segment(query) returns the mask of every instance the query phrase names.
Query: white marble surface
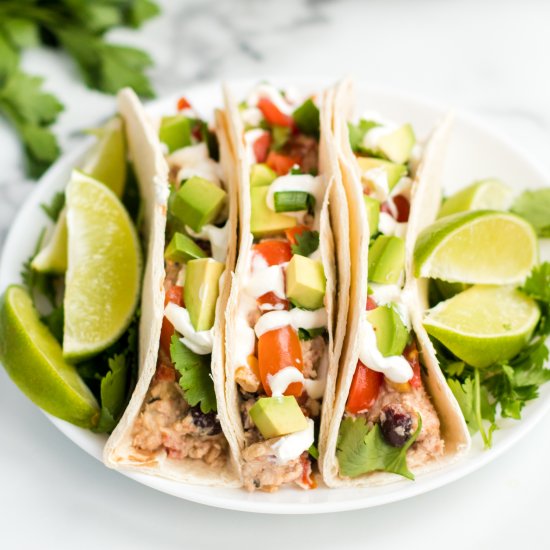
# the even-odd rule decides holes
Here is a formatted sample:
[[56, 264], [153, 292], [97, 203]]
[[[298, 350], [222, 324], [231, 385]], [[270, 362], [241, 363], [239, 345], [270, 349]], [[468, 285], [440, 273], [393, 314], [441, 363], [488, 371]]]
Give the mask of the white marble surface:
[[[523, 146], [550, 171], [550, 74], [548, 70], [550, 3], [543, 1], [474, 1], [393, 0], [365, 2], [340, 1], [175, 1], [163, 0], [163, 16], [147, 25], [140, 33], [116, 32], [113, 37], [148, 49], [157, 63], [150, 74], [159, 96], [203, 80], [272, 74], [340, 76], [349, 72], [364, 81], [421, 94], [460, 108], [468, 109]], [[549, 547], [546, 504], [550, 483], [547, 464], [550, 451], [550, 418], [511, 452], [484, 469], [452, 485], [411, 500], [371, 510], [316, 517], [262, 517], [206, 508], [154, 492], [106, 469], [68, 441], [14, 388], [2, 369], [0, 373], [0, 430], [5, 435], [0, 446], [0, 546], [4, 548], [186, 548], [280, 547], [351, 548], [412, 546], [458, 548], [485, 548], [494, 544], [506, 549], [520, 544], [533, 548]], [[76, 78], [72, 63], [49, 52], [31, 51], [24, 56], [25, 69], [48, 77], [48, 85], [67, 105], [55, 129], [66, 151], [76, 142], [78, 130], [96, 124], [113, 110], [113, 99], [88, 90]], [[25, 178], [18, 144], [8, 127], [0, 120], [0, 247], [19, 206], [34, 186]]]

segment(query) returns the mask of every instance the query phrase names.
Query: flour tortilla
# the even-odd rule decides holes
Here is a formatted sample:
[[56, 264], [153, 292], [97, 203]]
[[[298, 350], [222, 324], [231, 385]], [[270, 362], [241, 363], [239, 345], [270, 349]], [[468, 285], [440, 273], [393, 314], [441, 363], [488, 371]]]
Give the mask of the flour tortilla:
[[[128, 88], [118, 94], [119, 109], [125, 123], [130, 156], [135, 169], [145, 210], [144, 231], [147, 253], [147, 260], [143, 283], [139, 337], [139, 371], [138, 380], [129, 404], [119, 423], [107, 442], [103, 455], [105, 464], [112, 468], [141, 472], [190, 484], [235, 487], [240, 485], [235, 466], [237, 458], [230, 452], [226, 467], [216, 470], [199, 460], [188, 459], [176, 460], [168, 458], [163, 451], [154, 456], [141, 452], [132, 446], [132, 431], [152, 379], [155, 373], [164, 308], [164, 255], [168, 189], [168, 169], [159, 140], [152, 124], [135, 94]], [[220, 147], [220, 160], [229, 198], [229, 225], [230, 239], [225, 271], [220, 280], [220, 293], [216, 307], [216, 319], [213, 329], [214, 342], [211, 367], [218, 407], [218, 416], [224, 433], [229, 440], [232, 436], [228, 422], [223, 393], [224, 383], [224, 332], [223, 315], [228, 297], [231, 279], [231, 272], [235, 263], [237, 209], [235, 187], [236, 182], [234, 155], [227, 138], [228, 125], [223, 112], [216, 111], [216, 126]]]
[[[329, 342], [327, 348], [328, 358], [327, 383], [335, 379], [338, 368], [338, 359], [342, 349], [345, 330], [345, 313], [347, 309], [349, 297], [349, 254], [347, 209], [337, 168], [336, 159], [332, 151], [328, 148], [325, 135], [330, 128], [331, 104], [323, 101], [320, 112], [321, 129], [319, 155], [320, 173], [325, 183], [325, 194], [319, 217], [320, 253], [326, 279], [325, 306], [327, 310], [328, 325], [327, 329]], [[245, 278], [252, 251], [253, 237], [250, 231], [251, 206], [250, 201], [250, 166], [247, 159], [244, 138], [244, 129], [236, 103], [229, 89], [224, 87], [226, 109], [231, 123], [230, 133], [238, 164], [240, 246], [234, 282], [232, 287], [226, 313], [226, 395], [228, 416], [235, 435], [235, 443], [237, 451], [240, 455], [245, 447], [245, 435], [239, 408], [239, 394], [235, 377], [235, 371], [238, 366], [237, 355], [238, 337], [236, 323], [239, 304], [242, 298], [242, 290], [239, 282]], [[325, 418], [330, 416], [332, 403], [324, 400], [321, 416], [321, 427]]]
[[[353, 84], [346, 79], [335, 88], [333, 104], [333, 133], [328, 137], [329, 147], [336, 150], [349, 209], [351, 272], [350, 297], [346, 338], [340, 364], [338, 379], [327, 386], [334, 389], [334, 405], [331, 411], [330, 425], [322, 445], [324, 452], [320, 465], [325, 483], [330, 487], [345, 486], [367, 486], [385, 484], [402, 480], [401, 476], [380, 472], [370, 473], [353, 479], [340, 476], [336, 454], [338, 433], [359, 355], [359, 320], [367, 295], [369, 232], [368, 220], [363, 205], [360, 169], [350, 146], [347, 123], [353, 116], [354, 98]], [[435, 351], [422, 324], [422, 306], [425, 301], [425, 288], [412, 276], [412, 256], [415, 239], [421, 229], [435, 220], [440, 201], [440, 183], [451, 121], [449, 116], [436, 129], [426, 144], [423, 154], [415, 173], [411, 198], [411, 209], [406, 237], [406, 282], [404, 293], [423, 363], [427, 372], [422, 378], [440, 420], [442, 437], [445, 443], [445, 455], [413, 470], [415, 474], [436, 470], [456, 460], [468, 450], [470, 443], [469, 433], [457, 402], [447, 385], [436, 358]]]

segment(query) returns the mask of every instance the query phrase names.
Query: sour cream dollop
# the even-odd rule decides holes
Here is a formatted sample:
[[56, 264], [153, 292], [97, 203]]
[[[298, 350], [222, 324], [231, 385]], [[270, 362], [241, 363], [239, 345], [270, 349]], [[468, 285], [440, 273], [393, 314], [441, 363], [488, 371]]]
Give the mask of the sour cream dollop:
[[221, 228], [211, 225], [207, 225], [203, 226], [200, 232], [194, 232], [190, 227], [186, 226], [186, 230], [190, 235], [196, 239], [208, 240], [211, 244], [212, 254], [214, 260], [224, 263], [227, 257], [229, 238], [229, 219]]
[[191, 322], [187, 309], [171, 302], [166, 305], [164, 314], [178, 333], [182, 334], [181, 342], [194, 352], [200, 355], [205, 355], [212, 352], [213, 338], [212, 329], [204, 331], [196, 331]]
[[308, 424], [305, 429], [279, 438], [271, 446], [278, 464], [284, 464], [298, 457], [314, 443], [314, 423], [312, 419], [308, 418], [307, 420]]
[[289, 311], [271, 311], [262, 315], [257, 322], [254, 328], [257, 337], [259, 338], [265, 333], [282, 328], [289, 325], [296, 329], [302, 328], [307, 330], [316, 328], [327, 327], [327, 314], [325, 308], [320, 308], [316, 310], [302, 310], [298, 308], [294, 308]]

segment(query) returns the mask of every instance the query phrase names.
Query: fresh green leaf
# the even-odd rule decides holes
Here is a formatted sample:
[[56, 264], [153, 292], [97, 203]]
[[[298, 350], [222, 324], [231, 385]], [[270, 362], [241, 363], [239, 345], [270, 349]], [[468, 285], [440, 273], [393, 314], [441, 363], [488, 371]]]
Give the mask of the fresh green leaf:
[[319, 336], [324, 336], [327, 331], [325, 327], [320, 327], [318, 328], [309, 329], [299, 328], [298, 331], [298, 336], [300, 340], [304, 341], [308, 341], [313, 339]]
[[293, 112], [293, 117], [294, 121], [298, 127], [304, 134], [316, 137], [319, 136], [320, 130], [320, 115], [319, 110], [312, 99], [307, 99], [304, 103]]
[[272, 146], [275, 151], [280, 151], [285, 144], [288, 140], [291, 134], [291, 128], [287, 126], [279, 126], [275, 125], [271, 127]]
[[533, 225], [539, 236], [544, 237], [550, 237], [550, 188], [545, 188], [536, 190], [523, 192], [515, 201], [511, 209], [511, 211], [521, 216]]
[[295, 234], [296, 244], [291, 244], [292, 254], [298, 254], [304, 256], [308, 256], [317, 250], [319, 246], [319, 233], [316, 231], [311, 231], [307, 230], [300, 234]]
[[[535, 299], [543, 302], [550, 303], [550, 262], [544, 262], [534, 268], [521, 289], [525, 293]], [[550, 223], [550, 217], [549, 219], [549, 225]]]
[[360, 152], [365, 150], [362, 145], [365, 134], [371, 129], [381, 125], [378, 123], [373, 121], [369, 121], [361, 119], [357, 125], [351, 124], [353, 123], [348, 123], [348, 127], [350, 143], [351, 148], [355, 152]]
[[176, 370], [181, 374], [179, 384], [183, 390], [186, 401], [192, 406], [199, 404], [202, 412], [207, 413], [211, 411], [217, 411], [217, 405], [210, 365], [211, 361], [211, 355], [198, 355], [185, 346], [176, 335], [173, 334], [170, 349], [172, 362], [174, 363]]
[[111, 432], [115, 427], [123, 411], [126, 400], [126, 393], [128, 369], [127, 360], [125, 354], [118, 354], [108, 360], [109, 370], [106, 375], [102, 378], [100, 383], [101, 411], [99, 421], [95, 431], [100, 432]]
[[156, 16], [160, 13], [160, 9], [155, 3], [150, 0], [134, 0], [129, 7], [127, 21], [130, 26], [136, 28], [140, 27], [144, 22]]
[[19, 56], [17, 50], [5, 35], [0, 27], [0, 87], [3, 86], [6, 81], [15, 70], [19, 61]]
[[38, 26], [34, 21], [23, 18], [4, 18], [0, 26], [0, 27], [15, 49], [21, 49], [27, 47], [33, 47], [39, 44]]
[[384, 440], [378, 424], [369, 429], [366, 420], [361, 417], [355, 419], [349, 418], [344, 419], [340, 426], [337, 447], [337, 456], [341, 475], [353, 478], [374, 471], [382, 471], [394, 473], [413, 480], [414, 476], [407, 467], [406, 456], [407, 451], [416, 440], [422, 428], [422, 421], [419, 414], [417, 428], [405, 445], [401, 448], [397, 448], [390, 445]]
[[309, 455], [313, 457], [316, 461], [319, 457], [319, 453], [318, 449], [315, 444], [313, 444], [309, 447], [308, 451]]
[[65, 193], [61, 191], [55, 193], [51, 200], [49, 204], [43, 203], [40, 206], [46, 214], [53, 222], [57, 221], [61, 212], [64, 207], [65, 203]]

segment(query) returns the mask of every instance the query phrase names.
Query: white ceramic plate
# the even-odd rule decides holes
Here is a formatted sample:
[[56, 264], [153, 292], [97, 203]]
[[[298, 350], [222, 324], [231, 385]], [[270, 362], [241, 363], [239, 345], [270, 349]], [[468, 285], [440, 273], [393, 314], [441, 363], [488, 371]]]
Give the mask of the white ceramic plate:
[[[458, 463], [433, 473], [418, 476], [414, 482], [403, 480], [387, 486], [362, 489], [329, 489], [322, 487], [310, 492], [288, 488], [273, 494], [257, 493], [250, 494], [241, 489], [222, 489], [183, 485], [167, 480], [134, 473], [125, 474], [143, 484], [184, 499], [218, 507], [253, 512], [288, 514], [310, 514], [366, 508], [404, 499], [426, 492], [456, 480], [490, 462], [520, 440], [543, 416], [550, 407], [550, 384], [542, 389], [540, 397], [524, 409], [522, 420], [501, 422], [502, 429], [494, 434], [494, 444], [492, 450], [484, 451], [479, 436], [475, 438], [470, 453]], [[444, 186], [446, 194], [479, 178], [495, 176], [515, 186], [518, 192], [525, 188], [534, 188], [549, 184], [542, 169], [515, 145], [499, 136], [469, 115], [457, 113], [451, 146], [447, 158]], [[44, 176], [21, 210], [9, 234], [0, 263], [0, 293], [9, 283], [20, 282], [20, 267], [33, 251], [40, 229], [47, 224], [47, 219], [39, 206], [66, 185], [70, 171], [84, 155], [92, 140], [86, 140], [80, 146], [60, 159]], [[385, 118], [412, 123], [418, 136], [425, 136], [446, 109], [425, 100], [389, 90], [360, 87], [358, 91], [358, 113], [367, 110], [380, 112]], [[106, 437], [89, 432], [50, 416], [51, 421], [71, 440], [100, 461]], [[221, 106], [221, 91], [217, 82], [182, 91], [203, 116], [210, 117], [213, 106]], [[154, 115], [175, 113], [177, 95], [150, 104], [147, 109]], [[305, 91], [319, 90], [330, 82], [317, 80], [313, 83], [304, 81], [272, 79], [283, 87], [290, 85]], [[254, 81], [240, 81], [230, 85], [236, 98], [243, 98]]]

